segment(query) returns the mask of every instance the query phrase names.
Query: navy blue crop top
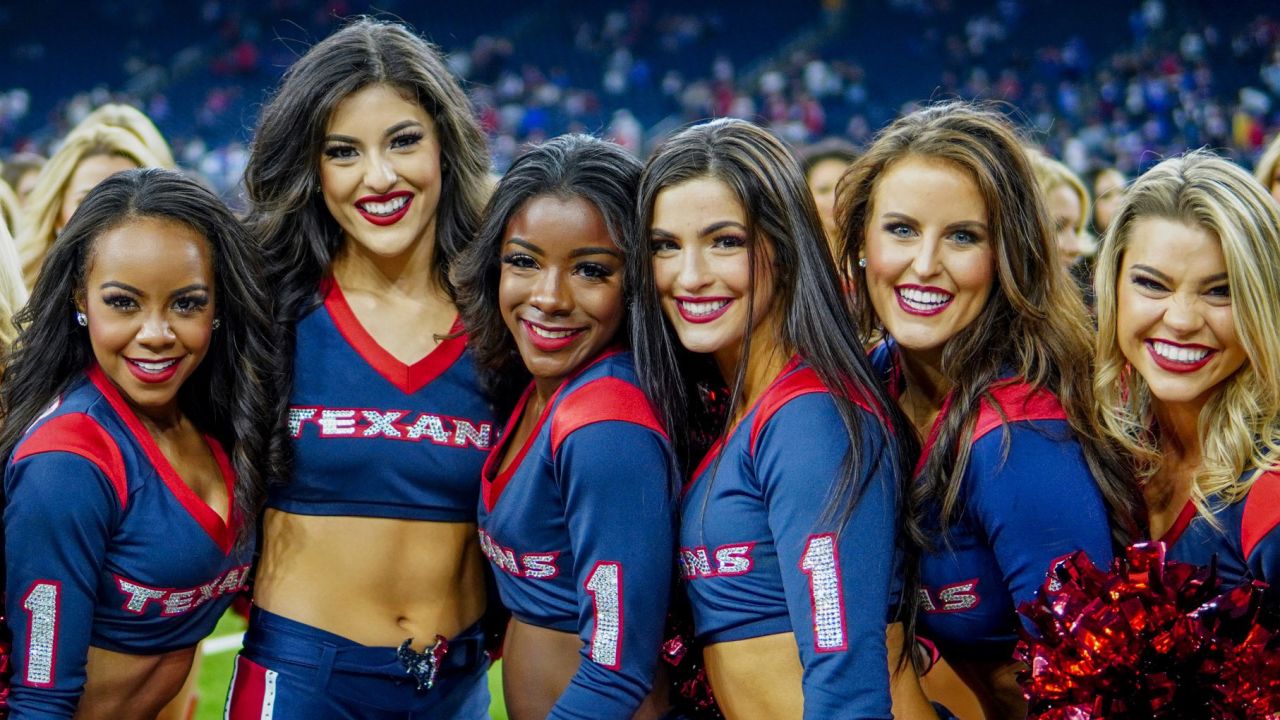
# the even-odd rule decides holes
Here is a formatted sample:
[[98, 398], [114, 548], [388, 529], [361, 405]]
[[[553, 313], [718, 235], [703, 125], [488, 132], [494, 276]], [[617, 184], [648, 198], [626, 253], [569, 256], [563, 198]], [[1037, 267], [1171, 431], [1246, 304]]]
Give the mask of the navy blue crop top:
[[406, 366], [376, 343], [355, 317], [336, 282], [329, 280], [320, 288], [325, 302], [298, 323], [293, 385], [288, 421], [294, 444], [294, 476], [288, 484], [272, 489], [268, 506], [294, 514], [374, 517], [455, 522], [475, 522], [481, 469], [495, 436], [494, 415], [479, 386], [477, 375], [463, 335], [445, 340], [418, 362]]

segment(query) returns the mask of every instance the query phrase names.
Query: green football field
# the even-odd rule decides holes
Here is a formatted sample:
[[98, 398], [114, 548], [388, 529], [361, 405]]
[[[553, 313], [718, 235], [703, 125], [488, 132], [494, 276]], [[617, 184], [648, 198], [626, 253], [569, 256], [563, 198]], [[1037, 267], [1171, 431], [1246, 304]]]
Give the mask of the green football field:
[[[240, 644], [236, 641], [245, 630], [245, 619], [229, 611], [221, 620], [205, 646], [206, 650], [199, 678], [199, 699], [195, 720], [216, 720], [223, 717], [224, 702], [233, 667], [233, 661]], [[495, 720], [506, 720], [507, 716], [501, 695], [499, 665], [494, 665], [489, 674], [490, 687], [493, 699], [489, 715]]]

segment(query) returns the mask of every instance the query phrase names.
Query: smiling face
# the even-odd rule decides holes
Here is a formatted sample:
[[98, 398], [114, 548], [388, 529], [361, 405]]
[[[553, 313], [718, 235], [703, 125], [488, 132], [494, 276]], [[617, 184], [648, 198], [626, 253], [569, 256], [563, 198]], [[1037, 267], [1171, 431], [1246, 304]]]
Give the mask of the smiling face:
[[205, 357], [211, 342], [215, 312], [214, 268], [208, 241], [190, 226], [166, 219], [143, 218], [127, 221], [97, 238], [89, 252], [89, 269], [77, 306], [87, 317], [89, 338], [96, 361], [128, 402], [144, 417], [166, 418], [176, 411], [178, 390]]
[[137, 164], [129, 158], [111, 154], [95, 154], [84, 158], [79, 162], [67, 182], [56, 228], [60, 229], [66, 225], [85, 197], [93, 188], [115, 173], [137, 168]]
[[1170, 407], [1181, 406], [1197, 413], [1230, 376], [1242, 367], [1248, 358], [1235, 332], [1233, 305], [1220, 240], [1203, 228], [1155, 216], [1134, 220], [1129, 230], [1129, 241], [1122, 257], [1117, 282], [1116, 333], [1121, 352], [1149, 386], [1154, 401]]
[[602, 215], [591, 203], [580, 197], [564, 198], [544, 195], [529, 200], [509, 219], [503, 240], [498, 300], [502, 316], [530, 373], [534, 376], [540, 393], [545, 397], [584, 364], [597, 356], [616, 337], [624, 315], [622, 284], [623, 257], [610, 236]]
[[935, 354], [979, 316], [994, 288], [994, 259], [986, 205], [973, 179], [956, 165], [937, 159], [909, 155], [890, 166], [876, 184], [868, 212], [864, 252], [867, 291], [877, 317], [905, 353]]
[[366, 252], [383, 257], [397, 257], [416, 247], [420, 241], [433, 240], [441, 185], [440, 149], [434, 120], [422, 107], [387, 85], [370, 85], [345, 97], [335, 108], [328, 122], [320, 163], [320, 183], [326, 207], [341, 228], [348, 244], [356, 244]]
[[[654, 277], [663, 311], [683, 346], [691, 352], [713, 354], [724, 375], [737, 366], [742, 340], [749, 326], [757, 333], [763, 320], [772, 317], [773, 295], [772, 251], [767, 242], [756, 245], [759, 254], [753, 286], [746, 213], [727, 184], [717, 178], [700, 177], [667, 187], [656, 195], [650, 232]], [[748, 315], [748, 299], [753, 297], [752, 314]]]
[[1060, 260], [1064, 267], [1070, 267], [1082, 257], [1084, 249], [1084, 243], [1076, 228], [1080, 224], [1083, 211], [1080, 199], [1071, 186], [1064, 184], [1058, 185], [1048, 192], [1045, 199], [1050, 218], [1052, 230]]

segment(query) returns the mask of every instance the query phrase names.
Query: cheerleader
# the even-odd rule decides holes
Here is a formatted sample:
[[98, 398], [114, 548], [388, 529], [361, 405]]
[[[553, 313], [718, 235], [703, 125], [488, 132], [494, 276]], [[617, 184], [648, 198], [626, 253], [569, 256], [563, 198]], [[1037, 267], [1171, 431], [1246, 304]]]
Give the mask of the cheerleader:
[[181, 690], [198, 642], [207, 634], [248, 578], [256, 515], [265, 496], [268, 436], [260, 420], [269, 411], [272, 357], [268, 300], [255, 271], [262, 263], [247, 233], [216, 196], [174, 172], [153, 169], [129, 171], [111, 178], [90, 193], [52, 248], [29, 304], [16, 316], [19, 329], [0, 388], [5, 423], [0, 442], [5, 458], [4, 505], [6, 616], [13, 635], [11, 719], [153, 717]]
[[842, 289], [813, 203], [796, 160], [773, 135], [742, 120], [718, 120], [677, 133], [649, 160], [641, 181], [637, 248], [629, 257], [629, 279], [635, 289], [633, 338], [642, 379], [674, 438], [685, 438], [693, 429], [686, 420], [704, 399], [699, 388], [729, 386], [728, 417], [719, 418], [724, 432], [690, 474], [681, 499], [679, 562], [712, 689], [728, 718], [890, 718], [891, 704], [886, 624], [895, 617], [901, 589], [901, 490], [907, 477], [910, 429], [872, 375], [846, 307]]
[[1079, 297], [1058, 259], [1029, 161], [1010, 126], [1000, 116], [969, 104], [952, 103], [920, 110], [891, 124], [852, 167], [842, 184], [840, 203], [846, 265], [855, 269], [853, 304], [863, 327], [883, 337], [871, 357], [884, 383], [925, 442], [914, 485], [927, 535], [921, 566], [920, 627], [978, 698], [988, 718], [1022, 718], [1026, 711], [1011, 658], [1018, 631], [1017, 605], [1033, 597], [1053, 559], [1082, 548], [1099, 564], [1110, 562], [1113, 540], [1125, 541], [1135, 533], [1136, 489], [1126, 481], [1125, 466], [1092, 419], [1088, 323]]
[[1136, 180], [1126, 192], [1099, 259], [1097, 285], [1099, 327], [1095, 387], [1099, 415], [1110, 435], [1137, 459], [1151, 537], [1167, 543], [1169, 559], [1206, 566], [1216, 561], [1217, 573], [1231, 585], [1256, 580], [1275, 586], [1280, 578], [1280, 364], [1274, 329], [1280, 321], [1280, 212], [1271, 197], [1244, 170], [1207, 152], [1197, 151], [1164, 161]]
[[621, 238], [633, 228], [640, 163], [619, 146], [582, 135], [568, 135], [536, 147], [516, 161], [494, 191], [477, 238], [454, 269], [462, 316], [478, 363], [492, 379], [504, 407], [512, 404], [502, 389], [521, 379], [529, 380], [485, 466], [479, 518], [481, 544], [494, 569], [503, 601], [512, 613], [503, 654], [503, 695], [511, 718], [608, 718], [657, 717], [658, 700], [636, 713], [654, 682], [674, 557], [672, 496], [678, 484], [670, 442], [638, 385], [630, 351], [625, 350], [627, 331]]
[[276, 439], [284, 476], [269, 498], [249, 627], [228, 702], [230, 718], [399, 718], [411, 713], [454, 718], [486, 718], [489, 701], [481, 617], [486, 607], [485, 568], [475, 525], [481, 467], [495, 437], [494, 414], [481, 390], [458, 318], [447, 270], [474, 233], [487, 186], [488, 154], [466, 97], [436, 49], [400, 25], [361, 19], [317, 44], [290, 68], [260, 116], [245, 177], [250, 226], [267, 252], [278, 330], [286, 359]]

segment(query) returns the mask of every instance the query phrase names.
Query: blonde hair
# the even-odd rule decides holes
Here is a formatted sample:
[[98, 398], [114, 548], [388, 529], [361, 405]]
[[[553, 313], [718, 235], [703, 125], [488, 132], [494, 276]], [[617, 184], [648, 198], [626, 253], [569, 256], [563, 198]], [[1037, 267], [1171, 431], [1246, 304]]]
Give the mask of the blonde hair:
[[22, 206], [13, 188], [4, 180], [0, 178], [0, 223], [9, 231], [16, 227], [22, 216]]
[[157, 161], [159, 167], [173, 169], [176, 165], [170, 146], [151, 120], [139, 110], [129, 105], [114, 103], [108, 103], [98, 108], [85, 117], [78, 125], [76, 129], [101, 125], [118, 127], [129, 131], [145, 144]]
[[18, 230], [18, 250], [23, 274], [29, 282], [33, 282], [46, 253], [54, 240], [68, 182], [80, 163], [87, 158], [100, 155], [110, 155], [126, 158], [140, 167], [164, 167], [161, 159], [132, 131], [118, 126], [97, 124], [87, 125], [83, 122], [68, 135], [59, 149], [43, 167], [27, 200], [24, 211], [24, 220]]
[[1034, 148], [1027, 148], [1027, 154], [1031, 160], [1033, 173], [1043, 195], [1047, 200], [1050, 193], [1060, 187], [1067, 187], [1076, 195], [1080, 203], [1080, 212], [1073, 225], [1075, 232], [1086, 243], [1085, 255], [1093, 255], [1097, 248], [1096, 240], [1087, 232], [1088, 219], [1091, 215], [1091, 203], [1089, 194], [1080, 178], [1063, 163]]
[[26, 304], [28, 293], [19, 266], [18, 254], [14, 240], [5, 222], [0, 221], [0, 348], [6, 351], [16, 338], [17, 332], [13, 322], [13, 315]]
[[1280, 163], [1280, 133], [1278, 133], [1260, 158], [1255, 168], [1255, 177], [1270, 194], [1277, 172], [1277, 167]]
[[1104, 239], [1096, 271], [1098, 326], [1094, 388], [1100, 422], [1117, 441], [1136, 458], [1140, 479], [1149, 479], [1160, 466], [1160, 449], [1152, 428], [1151, 392], [1141, 375], [1129, 369], [1117, 339], [1117, 289], [1121, 264], [1135, 225], [1140, 219], [1160, 218], [1203, 229], [1220, 240], [1232, 298], [1233, 326], [1249, 361], [1227, 379], [1201, 411], [1197, 422], [1203, 464], [1192, 481], [1191, 498], [1199, 514], [1213, 521], [1209, 498], [1216, 497], [1229, 504], [1246, 495], [1255, 478], [1239, 479], [1247, 468], [1270, 469], [1280, 465], [1280, 345], [1274, 334], [1280, 323], [1280, 208], [1244, 169], [1201, 149], [1164, 161], [1136, 180], [1125, 192], [1116, 216]]

